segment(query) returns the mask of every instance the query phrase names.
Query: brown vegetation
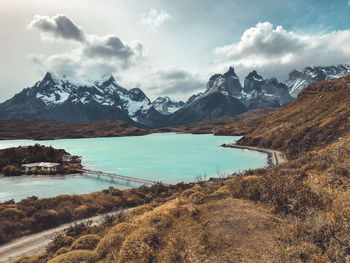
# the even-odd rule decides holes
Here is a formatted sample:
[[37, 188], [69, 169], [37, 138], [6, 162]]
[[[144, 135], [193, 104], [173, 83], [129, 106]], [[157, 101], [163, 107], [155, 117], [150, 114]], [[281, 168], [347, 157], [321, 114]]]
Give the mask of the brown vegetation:
[[[42, 258], [51, 262], [243, 262], [345, 262], [350, 262], [350, 164], [350, 75], [336, 80], [329, 80], [314, 84], [302, 92], [296, 100], [285, 108], [259, 120], [251, 119], [244, 125], [239, 122], [224, 126], [220, 133], [227, 135], [236, 135], [238, 129], [242, 126], [244, 137], [239, 143], [285, 151], [290, 161], [278, 166], [244, 172], [221, 182], [202, 183], [189, 189], [184, 189], [174, 194], [171, 200], [165, 203], [153, 203], [135, 210], [114, 222], [111, 227], [100, 228], [95, 234], [103, 237], [93, 250], [72, 250], [71, 244], [61, 249], [59, 256], [49, 252], [36, 258], [24, 259], [20, 262], [41, 262]], [[8, 214], [15, 218], [23, 217], [19, 211], [9, 211]]]
[[166, 187], [160, 184], [157, 184], [150, 187], [142, 186], [136, 189], [125, 190], [121, 191], [117, 189], [113, 191], [108, 190], [82, 195], [61, 195], [56, 197], [40, 199], [36, 197], [30, 197], [17, 203], [10, 201], [0, 204], [0, 244], [7, 242], [14, 238], [27, 234], [37, 232], [79, 219], [90, 217], [94, 215], [108, 212], [116, 210], [120, 208], [131, 207], [147, 203], [159, 197], [166, 198], [176, 192], [189, 186], [182, 184]]
[[[111, 227], [99, 227], [89, 228], [92, 235], [83, 230], [79, 236], [74, 237], [75, 242], [57, 242], [62, 246], [55, 246], [54, 250], [50, 249], [40, 258], [33, 257], [20, 259], [20, 263], [41, 262], [43, 258], [50, 263], [65, 262], [161, 262], [248, 262], [252, 259], [259, 258], [261, 262], [283, 262], [283, 246], [275, 237], [278, 233], [276, 226], [280, 225], [281, 221], [278, 217], [269, 215], [266, 209], [251, 202], [230, 198], [208, 197], [215, 187], [195, 187], [190, 191], [186, 191], [179, 197], [164, 203], [153, 203], [137, 209], [116, 219]], [[92, 237], [96, 240], [102, 237], [96, 247], [80, 250], [75, 250], [75, 244]], [[200, 205], [193, 196], [200, 194], [204, 197]]]
[[201, 122], [192, 123], [184, 125], [177, 126], [158, 129], [152, 132], [177, 132], [181, 133], [204, 134], [212, 134], [221, 135], [222, 131], [224, 131], [229, 128], [231, 128], [233, 123], [239, 123], [240, 125], [235, 126], [234, 132], [231, 130], [235, 135], [242, 135], [247, 133], [253, 131], [258, 124], [263, 121], [262, 117], [272, 113], [278, 110], [277, 108], [265, 108], [259, 109], [251, 110], [245, 113], [239, 115], [233, 116], [229, 116], [210, 120]]
[[12, 120], [6, 121], [0, 120], [0, 140], [21, 139], [49, 140], [53, 139], [76, 138], [112, 137], [145, 135], [150, 133], [150, 131], [134, 127], [122, 121], [116, 120], [106, 120], [78, 123], [62, 122], [51, 120], [36, 120], [32, 121], [16, 120]]

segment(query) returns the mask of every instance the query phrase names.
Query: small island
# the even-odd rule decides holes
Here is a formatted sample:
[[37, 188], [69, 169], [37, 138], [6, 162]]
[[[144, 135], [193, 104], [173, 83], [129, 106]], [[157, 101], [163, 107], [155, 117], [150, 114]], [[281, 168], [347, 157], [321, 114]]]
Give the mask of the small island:
[[4, 176], [36, 175], [61, 175], [79, 173], [79, 171], [82, 167], [80, 157], [71, 155], [62, 149], [55, 149], [51, 146], [47, 147], [42, 145], [36, 144], [33, 146], [17, 147], [0, 150], [0, 173]]

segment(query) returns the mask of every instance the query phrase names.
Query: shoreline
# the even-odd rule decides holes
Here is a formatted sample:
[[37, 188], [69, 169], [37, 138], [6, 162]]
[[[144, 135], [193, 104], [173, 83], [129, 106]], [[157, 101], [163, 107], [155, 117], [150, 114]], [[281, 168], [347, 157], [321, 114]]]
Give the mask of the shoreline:
[[252, 146], [240, 145], [235, 144], [237, 143], [233, 143], [229, 144], [222, 144], [221, 147], [228, 148], [244, 149], [247, 150], [256, 151], [267, 154], [267, 158], [268, 160], [267, 162], [269, 167], [274, 167], [272, 166], [278, 165], [284, 163], [288, 161], [282, 152], [270, 149], [261, 148]]

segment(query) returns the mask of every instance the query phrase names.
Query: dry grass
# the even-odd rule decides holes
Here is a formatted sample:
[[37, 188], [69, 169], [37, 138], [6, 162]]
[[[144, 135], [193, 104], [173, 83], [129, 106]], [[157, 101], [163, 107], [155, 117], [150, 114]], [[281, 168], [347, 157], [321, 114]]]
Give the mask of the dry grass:
[[[62, 260], [66, 257], [94, 256], [94, 260], [104, 262], [272, 262], [350, 262], [350, 124], [350, 75], [338, 80], [331, 80], [312, 85], [301, 94], [298, 99], [284, 109], [274, 113], [256, 123], [255, 129], [248, 128], [249, 133], [240, 142], [285, 151], [291, 160], [287, 163], [271, 168], [248, 171], [222, 182], [204, 184], [176, 192], [170, 201], [163, 204], [153, 204], [137, 210], [125, 216], [125, 231], [112, 231], [114, 227], [101, 230], [106, 237], [113, 237], [114, 242], [107, 242], [102, 239], [94, 250], [72, 255], [68, 251], [60, 256]], [[236, 133], [239, 122], [223, 128], [226, 135]], [[245, 127], [254, 127], [254, 117], [249, 122]], [[30, 262], [40, 262], [41, 259], [32, 258]], [[53, 258], [53, 255], [46, 254], [41, 257]], [[116, 227], [120, 226], [120, 222], [116, 222]]]

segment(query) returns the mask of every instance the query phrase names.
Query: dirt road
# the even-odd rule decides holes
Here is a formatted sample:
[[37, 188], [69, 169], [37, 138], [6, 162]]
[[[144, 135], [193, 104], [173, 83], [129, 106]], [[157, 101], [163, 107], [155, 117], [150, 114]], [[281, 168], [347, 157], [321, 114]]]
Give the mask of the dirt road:
[[245, 149], [257, 151], [261, 152], [266, 153], [269, 155], [270, 161], [271, 161], [270, 166], [274, 165], [278, 165], [283, 163], [287, 161], [287, 160], [283, 153], [282, 152], [270, 149], [260, 148], [251, 146], [247, 146], [234, 144], [224, 144], [223, 147], [236, 148], [241, 149]]
[[[81, 223], [91, 221], [91, 224], [94, 225], [101, 223], [106, 215], [112, 215], [117, 212], [112, 212], [105, 214], [96, 216], [85, 219], [79, 220], [59, 226], [55, 228], [22, 237], [4, 245], [0, 246], [0, 263], [10, 263], [23, 256], [27, 256], [39, 254], [45, 251], [46, 246], [51, 242], [51, 237], [56, 233], [62, 231], [73, 224], [77, 223]], [[118, 212], [124, 212], [134, 209], [132, 208], [119, 210]]]

